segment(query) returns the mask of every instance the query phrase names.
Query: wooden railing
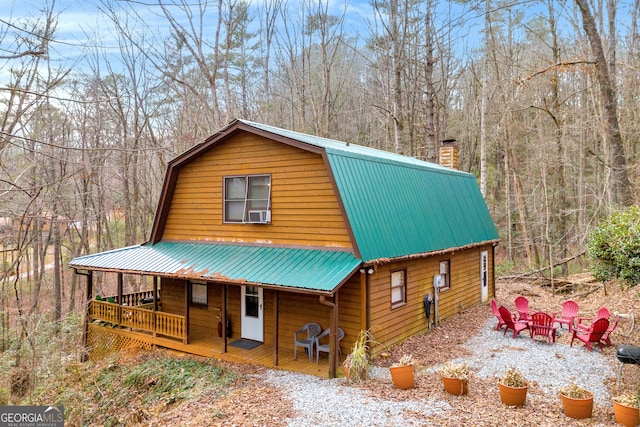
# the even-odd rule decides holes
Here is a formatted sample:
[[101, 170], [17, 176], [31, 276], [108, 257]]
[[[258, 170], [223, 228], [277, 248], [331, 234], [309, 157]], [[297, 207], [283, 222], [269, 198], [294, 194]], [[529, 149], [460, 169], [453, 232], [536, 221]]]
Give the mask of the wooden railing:
[[101, 320], [108, 323], [115, 325], [152, 333], [159, 334], [183, 340], [186, 344], [186, 323], [185, 316], [150, 310], [148, 305], [135, 307], [126, 306], [122, 306], [104, 301], [92, 300], [90, 307], [90, 315], [91, 319]]
[[144, 331], [153, 332], [153, 311], [147, 309], [135, 307], [122, 307], [122, 316], [121, 325], [129, 328], [142, 330]]
[[90, 315], [92, 319], [97, 319], [102, 320], [109, 323], [116, 324], [118, 323], [119, 315], [119, 305], [114, 303], [110, 303], [105, 301], [98, 301], [96, 300], [91, 302], [90, 309]]
[[[147, 298], [153, 298], [154, 294], [153, 290], [148, 290], [127, 294], [123, 294], [121, 304], [128, 306], [138, 306], [140, 300]], [[113, 298], [116, 302], [118, 299], [117, 295], [113, 295], [106, 297], [103, 299], [109, 298]]]
[[185, 317], [168, 313], [160, 312], [156, 312], [156, 333], [165, 335], [181, 339], [186, 342], [186, 332]]

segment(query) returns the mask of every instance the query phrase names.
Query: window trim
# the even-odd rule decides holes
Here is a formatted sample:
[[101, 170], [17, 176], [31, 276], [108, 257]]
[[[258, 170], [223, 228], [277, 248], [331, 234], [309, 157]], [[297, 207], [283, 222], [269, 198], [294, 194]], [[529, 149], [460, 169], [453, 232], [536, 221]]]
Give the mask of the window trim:
[[[189, 305], [193, 307], [204, 308], [208, 308], [208, 287], [206, 282], [194, 281], [189, 281]], [[194, 296], [195, 292], [194, 291], [196, 286], [200, 286], [204, 287], [205, 291], [204, 296], [204, 302], [194, 300]]]
[[439, 275], [444, 279], [444, 284], [439, 288], [439, 292], [442, 291], [446, 291], [450, 289], [451, 285], [450, 281], [451, 269], [451, 263], [449, 259], [444, 260], [439, 260]]
[[[401, 307], [407, 304], [407, 271], [406, 267], [401, 269], [393, 270], [390, 273], [390, 299], [391, 309]], [[394, 286], [394, 274], [401, 273], [402, 283], [401, 285]], [[394, 290], [398, 289], [400, 287], [402, 294], [402, 300], [394, 301]]]
[[[261, 174], [231, 175], [223, 176], [222, 182], [223, 184], [223, 223], [228, 224], [271, 224], [271, 199], [272, 175], [267, 173]], [[249, 199], [249, 193], [250, 188], [249, 185], [251, 178], [258, 178], [260, 177], [268, 178], [268, 193], [266, 199]], [[234, 178], [244, 178], [244, 199], [227, 199], [227, 181]], [[228, 206], [230, 202], [243, 202], [242, 213], [242, 221], [231, 220], [227, 218]], [[266, 211], [265, 221], [249, 221], [249, 211]], [[257, 209], [250, 204], [251, 200], [256, 201], [266, 201], [266, 208], [262, 209]]]

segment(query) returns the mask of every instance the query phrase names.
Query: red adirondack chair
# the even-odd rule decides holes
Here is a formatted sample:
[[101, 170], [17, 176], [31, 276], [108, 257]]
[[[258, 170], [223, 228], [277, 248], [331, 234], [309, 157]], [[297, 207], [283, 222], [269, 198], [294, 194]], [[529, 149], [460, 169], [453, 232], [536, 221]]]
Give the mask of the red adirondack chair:
[[514, 330], [513, 337], [514, 339], [521, 331], [529, 328], [529, 326], [526, 322], [522, 322], [516, 319], [516, 315], [512, 313], [505, 307], [501, 305], [498, 309], [504, 322], [506, 327], [503, 335], [506, 335], [507, 330]]
[[554, 312], [553, 315], [553, 323], [558, 323], [562, 328], [562, 324], [568, 324], [568, 331], [572, 332], [574, 325], [574, 320], [577, 316], [578, 312], [578, 305], [575, 301], [571, 300], [566, 300], [562, 305], [562, 309], [560, 313]]
[[519, 296], [515, 298], [515, 307], [519, 314], [519, 320], [523, 321], [530, 320], [529, 307], [529, 303], [528, 299], [523, 296]]
[[597, 320], [602, 319], [609, 319], [610, 315], [610, 310], [605, 307], [601, 307], [597, 312], [595, 318], [580, 317], [576, 317], [576, 322], [575, 327], [576, 327], [584, 331], [589, 329], [590, 325], [588, 322], [592, 323]]
[[504, 325], [505, 327], [505, 323], [498, 309], [497, 303], [496, 303], [495, 299], [492, 299], [490, 304], [493, 312], [498, 321], [498, 323], [496, 327], [496, 330], [500, 330]]
[[614, 320], [609, 326], [607, 330], [603, 335], [601, 341], [603, 343], [608, 346], [612, 346], [612, 344], [609, 337], [611, 333], [615, 330], [618, 324], [618, 319], [619, 321], [618, 315], [616, 315]]
[[591, 352], [591, 343], [597, 343], [602, 351], [603, 349], [601, 340], [603, 336], [606, 332], [609, 326], [609, 320], [605, 318], [601, 318], [592, 323], [588, 330], [584, 331], [576, 329], [573, 330], [573, 334], [570, 346], [572, 346], [574, 340], [577, 339], [583, 342]]
[[549, 344], [555, 343], [556, 333], [557, 328], [553, 326], [554, 320], [552, 316], [546, 313], [542, 312], [537, 312], [532, 315], [531, 314], [530, 331], [532, 342], [533, 342], [536, 336], [545, 336]]

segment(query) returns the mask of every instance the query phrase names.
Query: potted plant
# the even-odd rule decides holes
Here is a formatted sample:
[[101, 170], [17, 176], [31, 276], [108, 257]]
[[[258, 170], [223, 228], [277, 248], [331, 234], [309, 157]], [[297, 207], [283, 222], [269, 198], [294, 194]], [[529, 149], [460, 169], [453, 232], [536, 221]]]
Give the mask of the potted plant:
[[593, 404], [593, 393], [573, 383], [558, 390], [563, 405], [564, 411], [566, 416], [577, 419], [589, 418], [592, 416]]
[[467, 394], [468, 392], [469, 369], [466, 363], [459, 364], [455, 364], [449, 361], [440, 371], [441, 378], [446, 391], [451, 394], [458, 396]]
[[413, 388], [415, 379], [413, 361], [412, 355], [403, 355], [398, 362], [391, 365], [390, 369], [390, 373], [395, 386], [401, 389], [406, 389]]
[[613, 398], [613, 403], [614, 415], [616, 423], [629, 427], [637, 426], [640, 422], [640, 413], [639, 408], [640, 394], [640, 390], [637, 392], [627, 392]]
[[505, 371], [503, 376], [498, 382], [500, 397], [503, 404], [510, 406], [521, 406], [525, 403], [528, 387], [528, 382], [520, 371], [516, 367], [512, 367]]
[[367, 380], [370, 366], [368, 341], [370, 341], [370, 334], [368, 330], [361, 330], [358, 337], [353, 345], [351, 353], [346, 357], [343, 363], [343, 367], [346, 377], [349, 382], [353, 381], [357, 383]]

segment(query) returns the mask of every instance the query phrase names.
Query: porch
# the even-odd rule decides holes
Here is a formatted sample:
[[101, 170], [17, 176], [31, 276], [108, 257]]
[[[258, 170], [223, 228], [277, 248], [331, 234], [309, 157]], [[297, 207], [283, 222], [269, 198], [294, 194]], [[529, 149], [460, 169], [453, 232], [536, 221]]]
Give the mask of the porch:
[[[210, 328], [188, 328], [185, 316], [158, 311], [159, 302], [139, 303], [150, 298], [146, 292], [122, 295], [120, 299], [124, 304], [108, 301], [118, 301], [114, 297], [90, 301], [87, 334], [90, 358], [100, 358], [113, 351], [136, 347], [148, 349], [159, 347], [186, 353], [230, 362], [250, 364], [308, 374], [323, 377], [329, 377], [329, 359], [327, 353], [321, 353], [319, 362], [310, 362], [303, 349], [298, 348], [296, 361], [292, 349], [263, 343], [252, 349], [244, 349], [230, 345], [236, 338], [226, 339], [218, 336], [217, 331]], [[342, 367], [338, 366], [337, 376], [342, 375]]]
[[[92, 323], [88, 327], [90, 353], [90, 357], [100, 357], [111, 351], [136, 347], [148, 349], [159, 347], [204, 357], [212, 357], [218, 360], [236, 363], [252, 364], [271, 368], [303, 373], [320, 377], [328, 378], [329, 366], [327, 353], [321, 354], [318, 364], [315, 360], [311, 362], [302, 349], [298, 348], [297, 361], [293, 357], [293, 350], [280, 347], [278, 351], [278, 364], [274, 367], [274, 345], [262, 344], [252, 349], [237, 348], [227, 344], [227, 351], [223, 352], [223, 339], [216, 336], [207, 337], [202, 334], [192, 334], [187, 345], [179, 339], [157, 335], [156, 337], [146, 332], [134, 330], [123, 327], [114, 327], [108, 324]], [[338, 366], [338, 377], [343, 375], [342, 367]]]

